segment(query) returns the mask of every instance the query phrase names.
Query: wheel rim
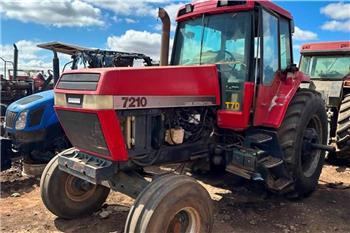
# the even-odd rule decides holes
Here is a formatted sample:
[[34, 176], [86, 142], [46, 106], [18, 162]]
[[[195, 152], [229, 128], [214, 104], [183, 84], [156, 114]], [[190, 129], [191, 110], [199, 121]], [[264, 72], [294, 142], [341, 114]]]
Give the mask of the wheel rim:
[[74, 201], [78, 202], [82, 202], [88, 199], [95, 194], [96, 186], [88, 182], [73, 176], [69, 175], [66, 180], [65, 185], [65, 192], [68, 198]]
[[323, 136], [322, 125], [321, 120], [317, 117], [319, 116], [314, 116], [309, 122], [306, 129], [305, 129], [303, 137], [303, 144], [301, 156], [301, 162], [300, 160], [302, 171], [305, 177], [311, 177], [315, 172], [318, 166], [322, 151], [314, 149], [312, 149], [311, 144], [313, 143], [318, 144], [323, 143], [322, 139], [324, 135]]
[[199, 213], [195, 209], [190, 207], [186, 207], [178, 211], [174, 216], [170, 222], [169, 226], [168, 227], [167, 233], [199, 233], [200, 231], [200, 217]]

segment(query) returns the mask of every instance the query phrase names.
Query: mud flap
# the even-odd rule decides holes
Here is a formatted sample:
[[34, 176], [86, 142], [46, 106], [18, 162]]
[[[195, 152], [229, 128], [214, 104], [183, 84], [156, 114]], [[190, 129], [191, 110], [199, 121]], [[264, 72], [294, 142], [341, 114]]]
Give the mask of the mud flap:
[[10, 139], [2, 137], [0, 137], [1, 147], [1, 167], [0, 171], [3, 171], [8, 169], [11, 168], [11, 158], [13, 155], [12, 148], [11, 150], [12, 143]]

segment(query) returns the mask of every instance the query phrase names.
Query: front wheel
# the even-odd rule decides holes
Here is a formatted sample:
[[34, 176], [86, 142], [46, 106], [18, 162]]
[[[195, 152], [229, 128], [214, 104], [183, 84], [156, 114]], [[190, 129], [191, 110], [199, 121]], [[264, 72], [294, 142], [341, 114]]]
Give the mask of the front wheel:
[[197, 181], [190, 177], [182, 175], [165, 175], [151, 182], [140, 194], [130, 210], [125, 227], [125, 233], [134, 232], [152, 233], [156, 232], [177, 233], [207, 233], [211, 232], [213, 224], [213, 217], [212, 202], [208, 193]]
[[327, 144], [327, 117], [324, 103], [318, 93], [314, 91], [306, 89], [303, 89], [297, 92], [290, 104], [282, 124], [278, 131], [279, 140], [284, 152], [284, 158], [285, 168], [288, 174], [293, 181], [293, 190], [290, 194], [295, 197], [301, 197], [306, 196], [313, 192], [316, 189], [323, 165], [324, 162], [325, 152], [318, 150], [312, 148], [311, 144]]
[[100, 208], [108, 196], [110, 189], [100, 185], [95, 185], [59, 170], [58, 163], [58, 156], [56, 156], [46, 166], [42, 175], [40, 185], [42, 201], [48, 210], [57, 216], [62, 218], [69, 219], [77, 218], [78, 217], [91, 214]]

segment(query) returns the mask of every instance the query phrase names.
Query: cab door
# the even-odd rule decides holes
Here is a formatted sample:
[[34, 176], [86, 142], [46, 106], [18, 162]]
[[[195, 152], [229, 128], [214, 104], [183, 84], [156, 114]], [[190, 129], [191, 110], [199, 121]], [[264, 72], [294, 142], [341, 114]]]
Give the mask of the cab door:
[[261, 24], [260, 49], [260, 62], [257, 80], [257, 85], [258, 85], [255, 103], [254, 122], [253, 121], [254, 126], [261, 126], [278, 128], [283, 118], [289, 102], [296, 90], [294, 80], [295, 73], [287, 71], [293, 65], [292, 56], [291, 31], [291, 24], [290, 20], [266, 10], [262, 9], [260, 13]]

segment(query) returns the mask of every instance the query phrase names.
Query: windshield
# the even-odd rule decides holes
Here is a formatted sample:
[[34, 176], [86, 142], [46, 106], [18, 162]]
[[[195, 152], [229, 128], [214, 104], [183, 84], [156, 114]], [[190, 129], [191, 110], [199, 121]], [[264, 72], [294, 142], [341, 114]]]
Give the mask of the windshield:
[[179, 23], [178, 29], [178, 33], [175, 44], [173, 65], [216, 64], [238, 64], [246, 66], [248, 53], [247, 50], [250, 33], [250, 20], [250, 16], [248, 12], [242, 12], [238, 13], [231, 13], [209, 16], [205, 16]]
[[334, 55], [332, 56], [303, 56], [301, 60], [300, 69], [303, 72], [309, 75], [314, 79], [342, 79], [350, 73], [350, 55]]
[[203, 16], [198, 18], [179, 23], [178, 25], [172, 64], [175, 65], [190, 65], [213, 64], [217, 64], [220, 75], [221, 85], [223, 90], [222, 95], [223, 108], [232, 111], [241, 111], [243, 94], [242, 93], [244, 83], [248, 76], [248, 64], [250, 52], [250, 47], [252, 43], [251, 31], [252, 27], [251, 16], [250, 12], [240, 12], [238, 13], [229, 13], [217, 15]]

